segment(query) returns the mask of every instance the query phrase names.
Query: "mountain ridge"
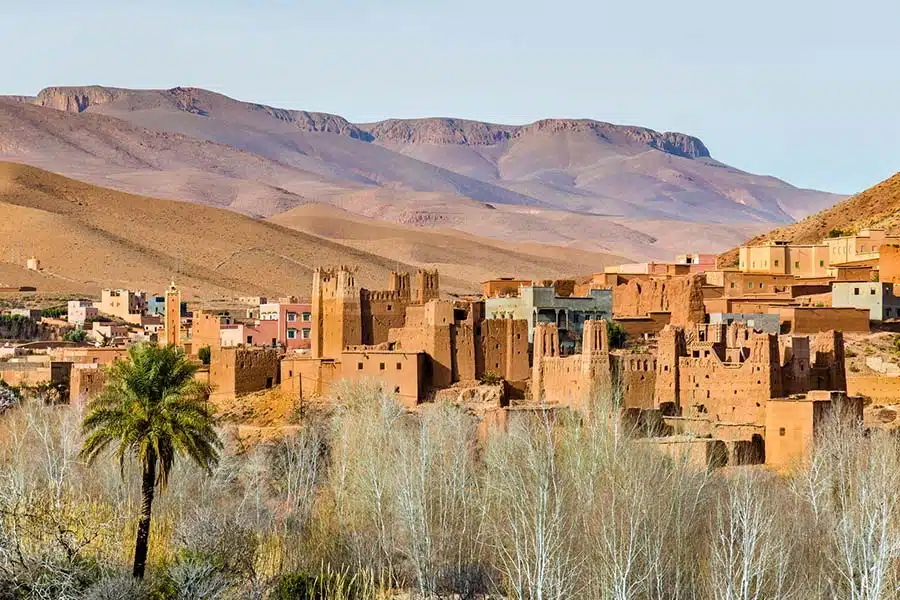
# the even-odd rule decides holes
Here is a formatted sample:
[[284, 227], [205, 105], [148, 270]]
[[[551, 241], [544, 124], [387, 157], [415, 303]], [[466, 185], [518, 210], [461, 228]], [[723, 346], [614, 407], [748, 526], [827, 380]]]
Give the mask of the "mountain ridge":
[[504, 125], [457, 118], [387, 119], [373, 123], [355, 123], [335, 114], [281, 108], [237, 100], [216, 92], [191, 87], [145, 90], [98, 86], [48, 86], [36, 96], [0, 97], [0, 159], [25, 163], [131, 193], [210, 204], [265, 219], [310, 202], [331, 204], [368, 217], [429, 228], [452, 224], [456, 229], [513, 243], [530, 240], [659, 261], [686, 250], [672, 232], [684, 232], [693, 250], [718, 252], [776, 224], [786, 224], [836, 202], [841, 196], [796, 188], [776, 178], [748, 173], [715, 160], [701, 139], [689, 135], [585, 119], [544, 119], [525, 125]]

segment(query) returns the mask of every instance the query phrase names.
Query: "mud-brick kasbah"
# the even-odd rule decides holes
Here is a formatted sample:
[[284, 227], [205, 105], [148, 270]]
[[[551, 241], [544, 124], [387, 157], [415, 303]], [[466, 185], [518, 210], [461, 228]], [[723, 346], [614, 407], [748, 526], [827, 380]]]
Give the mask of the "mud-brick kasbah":
[[[894, 284], [900, 283], [900, 237], [883, 230], [868, 230], [806, 246], [777, 242], [741, 248], [734, 264], [725, 265], [714, 255], [686, 253], [669, 262], [622, 264], [588, 276], [552, 280], [500, 277], [484, 282], [480, 293], [465, 296], [443, 293], [438, 271], [392, 272], [383, 290], [361, 288], [354, 266], [319, 267], [313, 271], [311, 297], [268, 298], [256, 296], [234, 298], [228, 306], [187, 306], [175, 282], [158, 296], [132, 290], [104, 290], [100, 300], [69, 301], [67, 318], [49, 318], [26, 311], [34, 326], [25, 333], [2, 335], [31, 341], [2, 347], [0, 377], [11, 385], [51, 383], [67, 391], [70, 402], [83, 402], [103, 386], [103, 367], [123, 355], [129, 342], [145, 340], [177, 345], [206, 365], [198, 375], [211, 385], [211, 402], [240, 403], [243, 396], [278, 389], [301, 409], [325, 409], [341, 400], [342, 380], [372, 382], [415, 413], [441, 401], [462, 405], [479, 420], [482, 436], [509, 426], [511, 420], [567, 414], [588, 419], [600, 414], [598, 406], [614, 407], [632, 432], [670, 454], [709, 468], [763, 463], [784, 471], [804, 458], [816, 433], [837, 410], [870, 424], [869, 412], [900, 404], [900, 367], [889, 360], [868, 361], [865, 373], [848, 364], [847, 339], [900, 331], [900, 295], [894, 296]], [[72, 327], [86, 331], [87, 344], [53, 342]]]

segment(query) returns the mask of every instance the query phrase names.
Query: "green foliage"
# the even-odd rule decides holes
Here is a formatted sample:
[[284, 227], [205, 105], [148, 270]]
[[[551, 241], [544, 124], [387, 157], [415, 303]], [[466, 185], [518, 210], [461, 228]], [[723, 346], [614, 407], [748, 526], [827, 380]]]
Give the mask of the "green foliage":
[[312, 575], [305, 573], [289, 573], [280, 577], [269, 596], [270, 600], [369, 600], [377, 597], [373, 577], [366, 571], [352, 576], [347, 569], [336, 571], [329, 566], [320, 570], [319, 575]]
[[198, 357], [202, 364], [207, 366], [210, 365], [211, 359], [211, 349], [209, 345], [199, 348], [198, 353]]
[[63, 340], [66, 341], [78, 343], [83, 343], [86, 338], [86, 331], [83, 329], [75, 329], [68, 332], [63, 336]]
[[67, 316], [67, 306], [58, 306], [42, 309], [42, 317], [53, 318], [58, 319]]
[[114, 362], [107, 370], [107, 383], [104, 389], [89, 405], [83, 424], [85, 438], [82, 453], [89, 463], [95, 461], [107, 447], [114, 446], [116, 459], [121, 463], [131, 456], [143, 465], [155, 462], [158, 475], [157, 484], [164, 488], [177, 456], [187, 456], [203, 469], [209, 471], [217, 464], [221, 443], [215, 430], [212, 410], [208, 402], [209, 387], [194, 378], [198, 366], [189, 361], [182, 350], [174, 346], [147, 344], [134, 344], [129, 350], [127, 360]]
[[608, 342], [611, 348], [615, 349], [622, 348], [625, 346], [627, 339], [627, 334], [625, 330], [621, 325], [610, 320], [606, 320], [607, 326]]
[[497, 385], [503, 382], [503, 378], [499, 375], [491, 371], [486, 371], [482, 376], [480, 380], [481, 383], [487, 385]]
[[833, 228], [828, 232], [827, 237], [830, 238], [836, 238], [845, 236], [850, 234], [849, 232], [838, 228]]

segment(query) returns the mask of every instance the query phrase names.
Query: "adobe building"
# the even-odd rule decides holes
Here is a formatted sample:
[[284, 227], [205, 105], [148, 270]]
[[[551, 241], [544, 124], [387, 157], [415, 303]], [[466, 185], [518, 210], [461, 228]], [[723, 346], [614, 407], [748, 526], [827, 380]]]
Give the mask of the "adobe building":
[[703, 295], [703, 277], [699, 275], [687, 275], [670, 278], [654, 278], [646, 280], [632, 280], [622, 285], [617, 285], [612, 292], [612, 313], [618, 319], [622, 318], [647, 317], [654, 313], [669, 313], [669, 323], [676, 325], [684, 325], [705, 321], [706, 314]]
[[280, 383], [281, 358], [277, 350], [271, 349], [238, 347], [236, 348], [223, 348], [212, 354], [209, 372], [209, 383], [212, 390], [211, 399], [222, 397], [234, 397], [270, 388]]
[[533, 351], [531, 388], [532, 401], [537, 403], [561, 405], [588, 413], [592, 399], [602, 398], [624, 408], [653, 408], [657, 358], [650, 354], [615, 353], [609, 348], [606, 322], [602, 320], [590, 320], [585, 323], [581, 354], [561, 357], [558, 330], [554, 324], [539, 324], [535, 331]]
[[413, 304], [421, 304], [439, 297], [439, 277], [437, 271], [419, 270], [416, 275], [416, 291], [411, 291], [409, 273], [390, 273], [389, 290], [373, 291], [358, 287], [351, 269], [342, 266], [335, 269], [315, 268], [312, 294], [311, 353], [313, 358], [338, 357], [348, 346], [375, 345], [387, 343], [391, 329], [404, 327], [407, 307]]
[[490, 297], [485, 299], [485, 315], [488, 320], [503, 319], [523, 320], [527, 322], [529, 342], [533, 341], [535, 328], [539, 324], [555, 324], [559, 332], [561, 344], [569, 351], [573, 350], [581, 340], [584, 323], [589, 320], [610, 319], [613, 311], [613, 295], [610, 289], [592, 289], [588, 296], [560, 296], [555, 285], [532, 285], [519, 288], [518, 295], [507, 297]]
[[408, 408], [413, 408], [424, 398], [426, 389], [425, 374], [425, 352], [408, 352], [392, 350], [376, 350], [363, 347], [346, 349], [341, 356], [341, 378], [355, 382], [370, 380], [378, 383], [384, 391], [395, 394], [402, 404]]
[[767, 403], [765, 423], [765, 460], [766, 464], [783, 471], [796, 467], [805, 457], [809, 456], [813, 442], [836, 409], [856, 422], [863, 422], [863, 399], [859, 397], [848, 397], [846, 393], [827, 391], [812, 391], [806, 394], [787, 398], [772, 399]]
[[[900, 241], [893, 243], [884, 243], [879, 246], [879, 258], [877, 263], [878, 269], [879, 281], [886, 283], [900, 283]], [[871, 277], [862, 277], [856, 280], [866, 281], [871, 280]]]
[[871, 261], [877, 262], [879, 260], [881, 245], [886, 244], [900, 244], [900, 237], [890, 234], [885, 229], [864, 229], [853, 235], [840, 236], [826, 239], [823, 243], [827, 246], [829, 253], [829, 262], [833, 265]]
[[739, 271], [746, 273], [757, 273], [777, 275], [791, 275], [798, 278], [813, 278], [826, 277], [830, 266], [829, 247], [825, 245], [804, 245], [790, 244], [786, 242], [774, 241], [758, 246], [742, 246], [739, 250]]

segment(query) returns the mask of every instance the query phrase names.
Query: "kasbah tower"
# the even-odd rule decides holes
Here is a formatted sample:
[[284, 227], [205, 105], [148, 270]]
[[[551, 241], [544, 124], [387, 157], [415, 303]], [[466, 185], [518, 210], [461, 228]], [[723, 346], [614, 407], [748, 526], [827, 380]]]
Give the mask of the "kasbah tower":
[[176, 287], [173, 280], [165, 293], [165, 340], [166, 344], [180, 345], [181, 341], [181, 293]]

